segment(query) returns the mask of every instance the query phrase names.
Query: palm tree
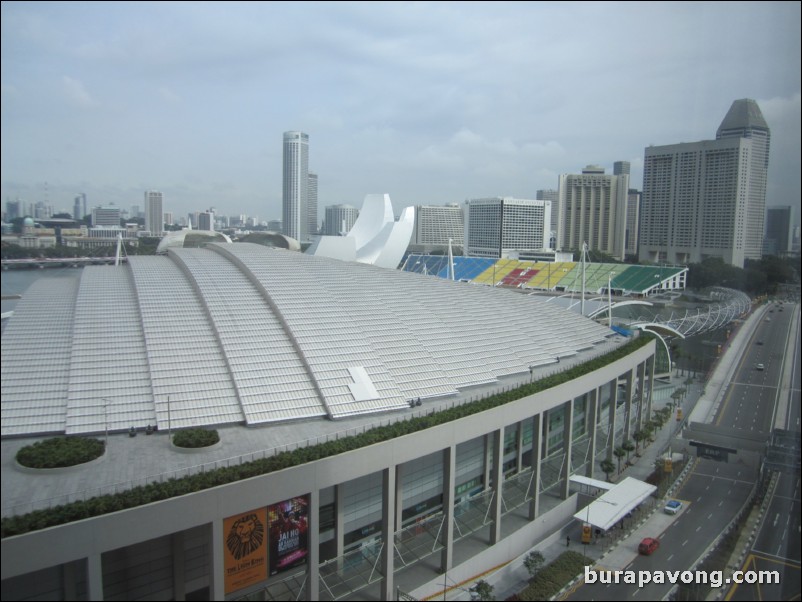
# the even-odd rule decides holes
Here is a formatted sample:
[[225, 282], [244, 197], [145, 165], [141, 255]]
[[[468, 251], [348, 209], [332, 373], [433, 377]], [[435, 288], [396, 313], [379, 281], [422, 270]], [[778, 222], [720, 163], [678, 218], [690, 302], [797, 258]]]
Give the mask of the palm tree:
[[626, 461], [628, 465], [629, 463], [630, 458], [630, 454], [634, 449], [635, 451], [635, 446], [631, 441], [627, 440], [627, 441], [623, 442], [621, 446], [625, 451], [627, 456], [627, 460]]
[[613, 455], [617, 458], [618, 464], [618, 472], [620, 475], [621, 469], [621, 465], [620, 467], [621, 459], [628, 453], [621, 447], [616, 447], [613, 452]]
[[615, 471], [615, 466], [612, 461], [606, 459], [600, 462], [600, 466], [602, 471], [606, 474], [606, 478], [609, 483], [610, 479], [610, 474]]

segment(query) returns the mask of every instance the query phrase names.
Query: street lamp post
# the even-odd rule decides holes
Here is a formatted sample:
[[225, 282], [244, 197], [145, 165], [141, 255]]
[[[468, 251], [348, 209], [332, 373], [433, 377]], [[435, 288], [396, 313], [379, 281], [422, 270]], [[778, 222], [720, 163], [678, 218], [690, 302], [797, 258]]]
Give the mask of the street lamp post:
[[103, 408], [104, 406], [104, 420], [105, 442], [105, 446], [108, 450], [108, 422], [107, 407], [109, 400], [105, 398], [101, 398], [104, 403]]

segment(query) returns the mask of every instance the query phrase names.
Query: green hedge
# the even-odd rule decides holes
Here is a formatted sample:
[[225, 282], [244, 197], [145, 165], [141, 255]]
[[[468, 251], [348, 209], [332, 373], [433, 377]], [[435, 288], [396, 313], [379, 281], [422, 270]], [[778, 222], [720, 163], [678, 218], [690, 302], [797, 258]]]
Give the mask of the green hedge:
[[328, 457], [423, 430], [493, 408], [565, 383], [610, 364], [632, 353], [651, 341], [651, 337], [642, 335], [607, 354], [535, 382], [446, 410], [374, 428], [357, 435], [313, 445], [235, 466], [217, 469], [190, 476], [137, 487], [121, 493], [99, 496], [83, 501], [17, 516], [3, 518], [0, 537], [10, 536], [162, 500], [253, 477]]
[[213, 445], [220, 441], [219, 435], [216, 430], [209, 430], [198, 428], [193, 428], [176, 432], [173, 436], [173, 444], [178, 447], [187, 448], [201, 448]]
[[594, 561], [576, 552], [566, 551], [546, 567], [538, 572], [530, 581], [530, 585], [517, 595], [517, 599], [530, 601], [543, 600], [549, 600], [579, 575], [584, 572], [584, 565], [592, 565]]
[[77, 465], [91, 461], [103, 455], [105, 448], [104, 442], [93, 438], [77, 437], [58, 437], [41, 441], [22, 448], [16, 453], [16, 459], [19, 464], [26, 467], [38, 469], [68, 467]]

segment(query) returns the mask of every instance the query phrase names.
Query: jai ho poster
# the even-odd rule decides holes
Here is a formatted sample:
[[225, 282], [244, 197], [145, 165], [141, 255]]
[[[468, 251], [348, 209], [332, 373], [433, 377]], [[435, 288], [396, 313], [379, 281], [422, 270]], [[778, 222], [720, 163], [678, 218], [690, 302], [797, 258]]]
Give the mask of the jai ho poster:
[[308, 554], [308, 496], [301, 496], [268, 506], [268, 518], [270, 526], [269, 535], [269, 564], [271, 576], [288, 569], [306, 563]]

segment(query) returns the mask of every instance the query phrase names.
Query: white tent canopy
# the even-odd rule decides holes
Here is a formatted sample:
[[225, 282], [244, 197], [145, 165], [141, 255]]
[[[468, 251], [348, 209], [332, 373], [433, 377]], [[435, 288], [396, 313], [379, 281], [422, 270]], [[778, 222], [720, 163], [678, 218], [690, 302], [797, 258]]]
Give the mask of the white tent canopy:
[[630, 512], [639, 505], [656, 490], [655, 486], [633, 478], [627, 477], [586, 507], [573, 516], [578, 520], [589, 523], [595, 527], [607, 531], [616, 524]]

